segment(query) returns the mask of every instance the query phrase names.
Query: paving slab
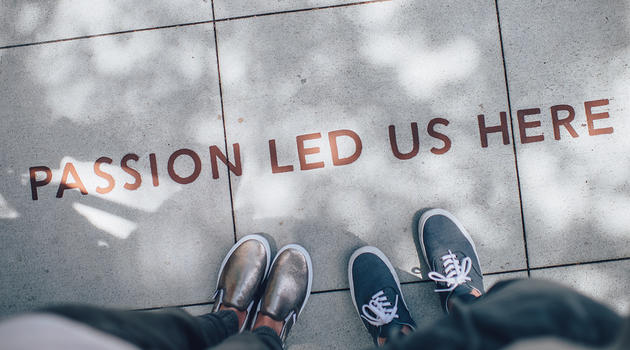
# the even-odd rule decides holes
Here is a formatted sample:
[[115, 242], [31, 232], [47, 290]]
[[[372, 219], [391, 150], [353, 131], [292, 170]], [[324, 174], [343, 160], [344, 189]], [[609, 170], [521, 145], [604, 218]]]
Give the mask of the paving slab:
[[[352, 302], [351, 296], [348, 290], [315, 294], [311, 296], [306, 307], [292, 331], [287, 341], [289, 349], [309, 350], [314, 349], [360, 349], [369, 348], [372, 344], [372, 340], [361, 322]], [[436, 285], [432, 282], [402, 284], [403, 294], [412, 316], [419, 325], [425, 325], [438, 319], [443, 316], [438, 296], [434, 291]], [[493, 275], [484, 277], [484, 283], [487, 288], [500, 280], [514, 278], [527, 278], [527, 272], [510, 273]]]
[[[296, 242], [304, 245], [314, 258], [314, 291], [347, 288], [346, 263], [353, 250], [367, 244], [379, 247], [389, 256], [404, 282], [418, 280], [413, 268], [420, 266], [411, 229], [418, 210], [429, 207], [444, 207], [458, 216], [476, 240], [485, 273], [525, 268], [519, 201], [513, 151], [501, 144], [501, 135], [489, 135], [493, 145], [481, 147], [476, 115], [485, 113], [498, 123], [500, 111], [507, 111], [507, 106], [494, 2], [461, 3], [453, 0], [436, 4], [407, 1], [398, 1], [245, 19], [217, 23], [217, 29], [228, 145], [233, 157], [238, 143], [243, 174], [232, 177], [237, 236], [263, 231], [274, 237], [278, 246]], [[389, 136], [390, 126], [394, 127], [398, 156], [394, 155]], [[418, 132], [417, 148], [411, 140], [414, 124]], [[421, 266], [421, 275], [426, 278], [426, 268]]]
[[257, 15], [288, 11], [302, 10], [329, 6], [363, 2], [366, 1], [336, 0], [247, 0], [214, 0], [215, 13], [216, 19], [221, 19]]
[[549, 279], [569, 286], [609, 306], [616, 311], [625, 315], [630, 314], [630, 295], [627, 293], [630, 288], [630, 277], [628, 273], [630, 270], [630, 260], [617, 261], [600, 263], [577, 265], [562, 267], [541, 269], [531, 271], [532, 278]]
[[0, 50], [0, 145], [0, 198], [0, 313], [7, 314], [55, 302], [82, 302], [123, 307], [140, 308], [200, 303], [209, 300], [221, 260], [234, 242], [230, 200], [226, 168], [219, 160], [219, 179], [213, 179], [209, 148], [215, 144], [223, 151], [224, 145], [212, 24]]
[[[630, 256], [630, 195], [630, 139], [629, 96], [630, 64], [629, 3], [620, 1], [577, 2], [562, 0], [529, 2], [499, 1], [499, 5], [513, 118], [517, 137], [517, 151], [530, 264], [534, 267], [626, 257]], [[519, 110], [522, 118], [519, 124]]]
[[495, 284], [500, 281], [512, 279], [528, 279], [527, 271], [519, 271], [517, 272], [512, 272], [497, 274], [489, 275], [485, 275], [483, 279], [484, 288], [487, 292]]
[[[373, 345], [371, 337], [363, 325], [353, 305], [350, 292], [347, 290], [312, 295], [287, 340], [288, 349], [310, 350], [315, 349], [365, 349]], [[419, 324], [427, 323], [437, 319], [443, 315], [438, 296], [433, 292], [434, 284], [427, 282], [402, 285], [403, 293], [411, 314], [415, 321]]]
[[194, 316], [199, 316], [207, 314], [211, 312], [212, 312], [213, 304], [211, 303], [209, 304], [205, 304], [189, 306], [183, 307], [182, 309], [190, 314]]
[[44, 41], [146, 28], [211, 20], [212, 16], [211, 2], [203, 0], [183, 0], [177, 1], [159, 0], [148, 1], [140, 3], [129, 0], [94, 0], [90, 1], [72, 0], [38, 1], [30, 2], [11, 0], [0, 2], [0, 47]]

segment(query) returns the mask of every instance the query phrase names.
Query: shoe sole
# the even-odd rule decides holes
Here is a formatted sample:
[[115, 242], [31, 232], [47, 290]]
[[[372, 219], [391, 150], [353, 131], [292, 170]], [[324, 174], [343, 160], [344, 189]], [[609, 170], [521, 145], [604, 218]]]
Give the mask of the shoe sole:
[[477, 253], [475, 244], [470, 235], [457, 218], [447, 211], [443, 209], [439, 209], [431, 209], [424, 213], [422, 215], [419, 219], [418, 226], [418, 234], [419, 242], [421, 246], [424, 259], [428, 267], [430, 268], [430, 263], [427, 256], [426, 250], [423, 239], [424, 227], [428, 219], [432, 217], [437, 215], [441, 215], [446, 217], [452, 221], [458, 228], [463, 235], [468, 241], [471, 245], [476, 256], [480, 266], [481, 264], [478, 253]]
[[407, 311], [408, 309], [407, 305], [404, 299], [400, 282], [393, 266], [389, 260], [383, 252], [377, 248], [372, 246], [365, 246], [358, 249], [351, 255], [348, 265], [348, 276], [352, 301], [356, 310], [360, 318], [361, 314], [357, 305], [354, 290], [354, 286], [352, 268], [354, 262], [359, 255], [366, 253], [370, 253], [375, 255], [383, 261], [386, 265], [394, 278], [398, 288], [400, 292], [400, 296], [403, 303]]
[[226, 255], [223, 260], [217, 277], [217, 285], [215, 289], [217, 289], [223, 270], [229, 259], [234, 251], [245, 242], [252, 239], [258, 241], [263, 244], [264, 248], [266, 252], [266, 264], [265, 273], [263, 281], [266, 279], [268, 274], [270, 270], [271, 255], [271, 251], [270, 246], [266, 238], [260, 235], [256, 234], [251, 234], [243, 237], [235, 244], [232, 247]]

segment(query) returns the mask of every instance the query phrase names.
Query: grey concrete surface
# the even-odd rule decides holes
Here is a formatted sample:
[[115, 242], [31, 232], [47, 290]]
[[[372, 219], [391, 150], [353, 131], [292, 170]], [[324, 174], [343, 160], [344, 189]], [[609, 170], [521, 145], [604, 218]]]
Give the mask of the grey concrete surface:
[[488, 291], [492, 286], [498, 282], [503, 280], [516, 279], [524, 279], [528, 278], [527, 271], [520, 271], [518, 272], [513, 272], [497, 274], [489, 275], [485, 275], [483, 280], [484, 288]]
[[[361, 349], [371, 347], [372, 339], [362, 323], [353, 305], [350, 292], [345, 290], [312, 295], [301, 316], [292, 331], [287, 343], [290, 349]], [[431, 282], [408, 283], [403, 285], [403, 294], [412, 316], [419, 326], [426, 325], [438, 319], [444, 315], [439, 302], [439, 296], [434, 292], [435, 284]], [[514, 278], [527, 278], [526, 272], [520, 272], [486, 276], [484, 278], [484, 283], [487, 288], [500, 280]]]
[[[403, 288], [415, 318], [428, 323], [441, 314], [433, 283], [425, 281], [428, 271], [418, 258], [413, 233], [419, 209], [443, 206], [459, 217], [477, 243], [487, 288], [500, 279], [527, 276], [528, 261], [534, 277], [561, 281], [628, 313], [628, 267], [630, 256], [628, 102], [630, 1], [575, 2], [570, 0], [527, 2], [495, 1], [392, 1], [305, 11], [309, 8], [350, 3], [343, 0], [203, 0], [134, 2], [120, 0], [24, 2], [9, 0], [0, 6], [0, 78], [0, 317], [55, 302], [81, 302], [138, 309], [197, 304], [184, 308], [195, 316], [208, 311], [220, 261], [238, 236], [267, 231], [276, 247], [299, 242], [312, 252], [316, 291], [288, 340], [292, 349], [353, 349], [371, 345], [371, 340], [354, 311], [347, 288], [346, 263], [353, 249], [370, 243], [388, 254], [405, 284]], [[334, 166], [328, 132], [347, 129], [356, 133], [362, 142], [360, 157], [348, 164]], [[186, 148], [200, 155], [200, 175], [190, 184], [176, 183], [168, 172], [168, 161], [175, 151]], [[477, 116], [483, 113], [487, 127], [500, 125], [500, 112], [507, 112], [509, 95], [515, 140], [507, 127], [505, 146], [500, 131], [488, 134], [488, 147], [482, 147]], [[234, 144], [239, 144], [242, 174], [230, 173], [218, 159], [218, 179], [213, 179], [209, 147], [215, 145], [235, 163]], [[555, 140], [550, 107], [564, 103], [573, 107], [576, 117], [570, 124], [579, 137], [573, 138], [564, 124], [559, 125], [560, 140]], [[412, 151], [411, 123], [418, 123], [418, 154], [404, 161], [393, 156], [387, 128], [393, 124], [400, 153]], [[66, 164], [71, 162], [89, 194], [71, 188], [55, 199]], [[37, 188], [38, 200], [32, 200], [29, 167], [44, 166], [51, 168], [51, 183]], [[592, 129], [614, 128], [612, 133], [590, 136], [584, 102], [608, 98], [608, 104], [592, 108]], [[541, 113], [524, 116], [526, 137], [544, 136], [543, 142], [521, 142], [517, 110], [540, 108]], [[324, 168], [301, 170], [297, 136], [321, 132], [321, 136], [304, 141], [304, 163], [323, 162]], [[183, 26], [33, 45], [35, 42], [171, 25]], [[93, 171], [95, 160], [105, 156], [113, 160], [100, 168], [115, 179], [115, 189], [103, 195], [95, 191], [108, 185], [108, 178]], [[194, 161], [185, 153], [171, 165], [176, 175], [186, 178], [193, 173]], [[352, 137], [338, 136], [338, 158], [345, 159], [357, 151]], [[293, 172], [272, 173], [269, 140], [275, 140], [278, 166], [293, 166]], [[140, 174], [121, 169], [121, 159], [130, 152], [139, 156], [128, 164]], [[212, 4], [217, 18], [254, 16], [215, 23], [191, 24], [212, 19]], [[150, 156], [154, 152], [159, 185], [154, 186]], [[123, 188], [134, 183], [137, 175], [143, 180], [137, 191]], [[45, 173], [39, 171], [34, 181], [43, 181]], [[598, 263], [590, 262], [617, 258], [626, 260]], [[66, 184], [78, 181], [71, 173]]]
[[198, 316], [206, 314], [211, 312], [212, 310], [213, 304], [202, 304], [204, 305], [200, 305], [188, 306], [181, 308], [190, 314], [194, 316]]
[[531, 272], [532, 278], [538, 278], [551, 280], [565, 284], [609, 306], [616, 311], [626, 315], [630, 314], [630, 296], [628, 292], [630, 289], [630, 280], [629, 276], [630, 266], [630, 260], [616, 261], [592, 264], [576, 265], [563, 267], [535, 270]]
[[0, 47], [35, 42], [61, 39], [145, 28], [211, 20], [212, 16], [211, 2], [202, 0], [180, 0], [176, 1], [160, 0], [145, 1], [141, 2], [126, 0], [96, 0], [86, 1], [78, 0], [26, 1], [8, 0], [0, 2]]
[[[350, 292], [348, 290], [312, 295], [302, 314], [292, 331], [287, 343], [289, 349], [360, 349], [372, 346], [372, 338], [363, 325], [353, 305]], [[442, 312], [437, 295], [433, 292], [434, 284], [426, 282], [403, 285], [403, 293], [411, 314], [414, 319], [418, 324], [431, 322], [441, 316]]]
[[[544, 141], [525, 143], [517, 142], [518, 158], [530, 262], [533, 267], [630, 256], [630, 218], [627, 214], [630, 209], [630, 156], [628, 158], [630, 121], [627, 117], [630, 105], [628, 82], [630, 78], [630, 35], [628, 31], [630, 9], [627, 1], [576, 2], [563, 1], [521, 2], [499, 1], [505, 49], [505, 55], [516, 134], [518, 140], [517, 110], [540, 107], [540, 114], [524, 117], [525, 121], [531, 123], [539, 121], [542, 125], [526, 129], [526, 136], [543, 135]], [[563, 104], [572, 106], [576, 114], [571, 124], [577, 137], [572, 137], [564, 126], [559, 126], [560, 140], [555, 139], [550, 107]], [[584, 102], [608, 98], [608, 105], [592, 108], [592, 113], [608, 113], [608, 118], [593, 120], [593, 128], [613, 133], [590, 136]], [[558, 119], [568, 117], [568, 112], [559, 112]]]
[[[227, 176], [223, 164], [219, 179], [212, 179], [209, 149], [210, 145], [224, 146], [212, 24], [67, 42], [0, 51], [0, 127], [2, 150], [0, 157], [0, 193], [4, 202], [0, 220], [0, 313], [11, 313], [55, 302], [82, 302], [138, 308], [197, 303], [209, 300], [221, 260], [234, 241]], [[174, 152], [189, 147], [199, 155], [201, 172], [193, 183], [177, 184], [167, 173], [168, 160]], [[37, 200], [32, 199], [29, 167], [44, 166], [51, 168], [51, 183], [37, 188]], [[88, 194], [82, 196], [78, 189], [65, 190], [62, 198], [56, 198], [64, 171], [71, 162], [79, 180], [70, 172], [66, 184], [82, 181]], [[94, 162], [105, 155], [113, 164], [102, 164], [101, 170], [111, 175], [115, 184], [111, 192], [102, 195], [96, 192], [97, 187], [106, 188], [109, 181], [93, 172]], [[181, 178], [193, 174], [193, 160], [185, 155], [175, 160], [173, 169]], [[124, 188], [137, 183], [135, 177], [121, 169], [121, 160], [127, 154], [137, 154], [138, 161], [129, 160], [128, 166], [137, 171], [141, 181], [139, 188], [132, 190]], [[151, 153], [155, 155], [159, 186], [154, 186], [150, 162]], [[45, 172], [37, 172], [36, 181], [45, 179]]]
[[[525, 268], [524, 249], [513, 152], [510, 147], [481, 148], [476, 117], [477, 113], [487, 113], [489, 120], [507, 108], [494, 7], [489, 3], [465, 3], [450, 1], [436, 6], [426, 3], [399, 1], [217, 23], [219, 51], [228, 142], [240, 142], [244, 175], [232, 178], [236, 227], [239, 236], [256, 231], [268, 232], [281, 245], [296, 242], [303, 244], [313, 255], [315, 272], [314, 291], [347, 287], [345, 264], [352, 251], [365, 244], [377, 246], [389, 256], [404, 281], [415, 280], [411, 270], [419, 264], [412, 232], [415, 213], [424, 207], [445, 207], [460, 218], [476, 240], [485, 273]], [[349, 128], [361, 138], [362, 150], [359, 158], [349, 165], [333, 166], [328, 132]], [[401, 152], [411, 151], [411, 122], [418, 124], [420, 142], [417, 156], [403, 161], [393, 156], [387, 126], [395, 125]], [[324, 168], [301, 170], [296, 136], [320, 132], [321, 139], [305, 140], [304, 147], [320, 147], [320, 153], [304, 156], [307, 163], [323, 162]], [[433, 118], [445, 118], [449, 125], [436, 125], [435, 130], [448, 136], [451, 146], [445, 154], [435, 154], [430, 151], [445, 148], [443, 141], [427, 135], [427, 126]], [[293, 166], [292, 172], [272, 173], [269, 142], [276, 141], [278, 166]], [[349, 137], [339, 137], [339, 157], [349, 157], [358, 148]], [[471, 26], [481, 29], [470, 33]]]

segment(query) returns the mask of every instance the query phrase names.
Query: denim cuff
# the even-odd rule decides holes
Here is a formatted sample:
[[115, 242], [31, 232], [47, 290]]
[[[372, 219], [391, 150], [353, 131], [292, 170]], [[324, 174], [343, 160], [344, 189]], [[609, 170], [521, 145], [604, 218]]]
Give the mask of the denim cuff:
[[224, 339], [231, 335], [236, 334], [239, 330], [238, 317], [234, 311], [228, 310], [223, 310], [217, 312], [205, 314], [197, 317], [206, 322], [210, 328], [214, 329], [215, 332], [218, 331], [222, 333], [220, 338]]
[[215, 313], [215, 314], [221, 318], [226, 326], [227, 329], [229, 334], [237, 333], [239, 329], [239, 322], [237, 314], [234, 311], [230, 310], [222, 310]]
[[275, 331], [271, 328], [266, 326], [260, 326], [251, 332], [255, 335], [263, 342], [267, 345], [269, 349], [276, 349], [278, 350], [283, 349], [283, 345], [282, 341]]

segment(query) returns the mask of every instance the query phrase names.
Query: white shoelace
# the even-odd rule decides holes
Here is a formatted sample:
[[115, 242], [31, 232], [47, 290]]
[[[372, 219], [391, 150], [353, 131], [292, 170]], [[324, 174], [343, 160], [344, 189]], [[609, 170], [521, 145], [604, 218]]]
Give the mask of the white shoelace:
[[452, 291], [458, 286], [472, 279], [468, 275], [472, 266], [472, 260], [468, 257], [464, 257], [461, 262], [457, 258], [449, 249], [449, 253], [441, 257], [443, 263], [445, 276], [437, 272], [429, 272], [428, 276], [434, 281], [439, 282], [447, 283], [447, 288], [443, 289], [436, 289], [435, 292], [441, 292]]
[[362, 308], [363, 315], [361, 315], [367, 322], [376, 327], [390, 323], [394, 318], [398, 318], [397, 311], [398, 295], [397, 295], [393, 306], [387, 299], [382, 290], [372, 296], [372, 297], [368, 304], [363, 305]]

